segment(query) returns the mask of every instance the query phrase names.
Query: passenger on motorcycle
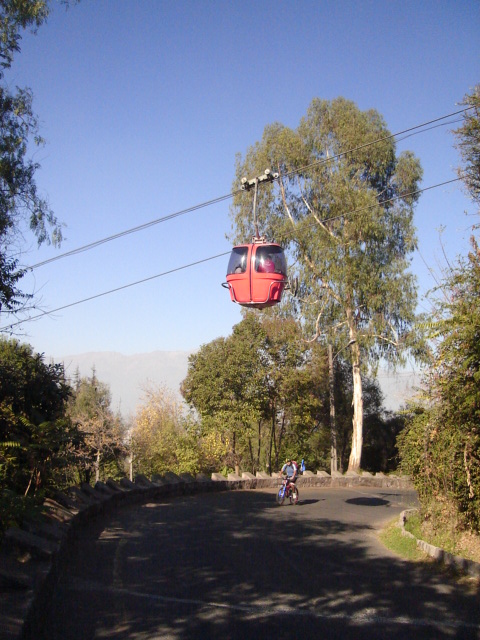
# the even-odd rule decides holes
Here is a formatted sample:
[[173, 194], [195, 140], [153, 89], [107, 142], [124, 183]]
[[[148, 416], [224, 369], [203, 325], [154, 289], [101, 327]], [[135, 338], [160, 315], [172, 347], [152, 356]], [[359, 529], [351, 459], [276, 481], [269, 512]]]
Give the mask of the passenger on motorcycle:
[[298, 473], [298, 468], [297, 463], [289, 458], [287, 458], [279, 474], [280, 478], [284, 473], [287, 476], [289, 484], [294, 485], [297, 479]]

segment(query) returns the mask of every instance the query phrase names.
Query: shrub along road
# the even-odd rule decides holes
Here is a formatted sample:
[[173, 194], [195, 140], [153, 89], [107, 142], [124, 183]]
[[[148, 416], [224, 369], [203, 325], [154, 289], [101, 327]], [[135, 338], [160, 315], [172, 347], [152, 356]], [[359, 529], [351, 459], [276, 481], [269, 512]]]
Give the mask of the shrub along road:
[[473, 594], [424, 564], [411, 564], [396, 557], [377, 540], [378, 528], [415, 503], [414, 493], [400, 490], [302, 488], [299, 505], [275, 505], [275, 490], [235, 491], [177, 498], [119, 510], [86, 527], [70, 559], [46, 617], [46, 628], [38, 638], [80, 640], [95, 638], [136, 639], [213, 639], [237, 640], [311, 638], [356, 640], [423, 638], [480, 639], [479, 593]]

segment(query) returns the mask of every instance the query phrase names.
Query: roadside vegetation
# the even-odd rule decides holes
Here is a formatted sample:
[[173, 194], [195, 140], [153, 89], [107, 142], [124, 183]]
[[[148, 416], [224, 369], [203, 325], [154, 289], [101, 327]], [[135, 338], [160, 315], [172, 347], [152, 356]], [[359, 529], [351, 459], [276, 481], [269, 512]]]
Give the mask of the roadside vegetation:
[[[263, 311], [248, 310], [229, 336], [215, 339], [192, 355], [181, 391], [184, 402], [166, 388], [147, 389], [143, 404], [128, 424], [111, 409], [110, 389], [93, 374], [67, 381], [62, 363], [45, 363], [43, 356], [7, 333], [0, 339], [0, 532], [19, 522], [46, 497], [73, 484], [144, 474], [277, 471], [286, 456], [305, 460], [309, 470], [401, 471], [412, 477], [421, 503], [419, 527], [424, 540], [436, 535], [468, 540], [473, 548], [480, 531], [480, 254], [476, 225], [472, 226], [471, 252], [443, 274], [433, 312], [427, 317], [416, 317], [416, 281], [408, 266], [416, 242], [413, 218], [423, 169], [411, 152], [399, 153], [381, 115], [375, 110], [361, 111], [353, 102], [340, 97], [329, 102], [315, 98], [295, 130], [276, 123], [266, 126], [262, 138], [237, 159], [232, 218], [232, 242], [247, 240], [254, 234], [251, 194], [237, 190], [242, 176], [255, 177], [271, 167], [280, 177], [258, 191], [258, 213], [261, 230], [284, 245], [298, 286], [297, 296], [286, 296], [280, 307]], [[38, 166], [27, 158], [30, 142], [41, 143], [29, 89], [11, 94], [2, 77], [19, 48], [23, 28], [38, 29], [48, 16], [47, 0], [6, 0], [0, 7], [0, 312], [2, 322], [27, 312], [33, 296], [20, 288], [24, 272], [18, 261], [18, 245], [27, 226], [39, 242], [61, 242], [61, 224], [36, 193], [35, 172]], [[397, 415], [384, 411], [382, 393], [375, 379], [378, 363], [403, 364], [407, 355], [426, 365], [422, 396]], [[480, 100], [478, 87], [465, 97], [463, 125], [454, 132], [463, 163], [459, 173], [474, 203], [480, 204]]]
[[16, 340], [0, 337], [0, 534], [9, 526], [19, 523], [25, 515], [30, 515], [41, 506], [45, 497], [69, 486], [111, 477], [117, 479], [124, 476], [125, 426], [120, 416], [114, 414], [110, 408], [110, 396], [107, 387], [98, 381], [93, 371], [91, 377], [81, 378], [78, 374], [73, 384], [66, 380], [62, 364], [45, 363], [42, 354], [34, 353], [31, 347]]
[[406, 536], [402, 535], [401, 530], [398, 524], [398, 518], [391, 522], [383, 529], [379, 535], [379, 537], [383, 544], [389, 549], [406, 560], [414, 562], [426, 560], [427, 554], [417, 547], [416, 540]]
[[405, 529], [418, 539], [421, 539], [454, 555], [460, 556], [476, 562], [480, 563], [480, 536], [474, 534], [464, 529], [454, 529], [446, 527], [440, 528], [436, 528], [426, 523], [422, 515], [420, 513], [410, 515], [405, 525]]
[[[420, 537], [429, 541], [437, 540], [451, 548], [465, 547], [478, 553], [480, 526], [480, 250], [476, 223], [472, 229], [470, 252], [447, 270], [439, 287], [434, 311], [424, 326], [432, 348], [432, 357], [425, 374], [422, 394], [407, 408], [406, 427], [399, 436], [400, 469], [412, 477], [419, 496], [421, 507]], [[454, 131], [464, 164], [459, 173], [473, 201], [478, 206], [480, 202], [480, 85], [465, 97], [464, 104], [471, 108], [465, 113], [463, 126]]]

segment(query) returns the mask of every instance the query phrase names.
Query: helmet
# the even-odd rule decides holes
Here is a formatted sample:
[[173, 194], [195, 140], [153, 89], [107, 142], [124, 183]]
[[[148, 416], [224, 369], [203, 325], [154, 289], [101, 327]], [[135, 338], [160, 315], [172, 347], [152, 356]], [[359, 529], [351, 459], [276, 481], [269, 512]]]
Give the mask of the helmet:
[[288, 463], [292, 461], [292, 458], [291, 457], [287, 457], [285, 460], [285, 463]]

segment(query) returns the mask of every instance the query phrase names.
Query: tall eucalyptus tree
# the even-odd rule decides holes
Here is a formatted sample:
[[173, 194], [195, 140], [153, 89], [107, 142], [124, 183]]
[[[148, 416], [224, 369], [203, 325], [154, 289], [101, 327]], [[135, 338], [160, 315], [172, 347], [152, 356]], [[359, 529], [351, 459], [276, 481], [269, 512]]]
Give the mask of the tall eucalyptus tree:
[[416, 302], [416, 281], [409, 269], [410, 256], [416, 243], [413, 215], [422, 170], [419, 162], [411, 152], [396, 153], [396, 145], [381, 115], [374, 110], [361, 111], [353, 102], [339, 98], [332, 101], [314, 99], [295, 130], [278, 123], [266, 126], [262, 139], [249, 148], [244, 157], [237, 157], [234, 201], [231, 210], [233, 226], [232, 239], [235, 243], [248, 240], [253, 234], [251, 196], [238, 190], [241, 178], [260, 175], [267, 167], [279, 174], [279, 180], [258, 190], [257, 209], [260, 231], [286, 247], [290, 261], [290, 272], [299, 278], [298, 297], [284, 307], [284, 311], [293, 313], [302, 323], [309, 338], [313, 340], [325, 335], [339, 349], [349, 348], [352, 368], [354, 412], [352, 446], [348, 469], [360, 469], [363, 434], [363, 409], [362, 376], [382, 358], [395, 363], [412, 344]]

